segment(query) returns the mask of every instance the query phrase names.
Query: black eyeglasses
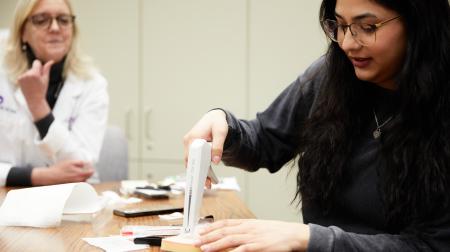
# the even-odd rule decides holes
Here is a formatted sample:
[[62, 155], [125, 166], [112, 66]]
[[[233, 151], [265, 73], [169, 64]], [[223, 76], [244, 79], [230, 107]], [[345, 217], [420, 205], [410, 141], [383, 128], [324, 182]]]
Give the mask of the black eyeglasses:
[[336, 20], [332, 20], [328, 19], [322, 21], [323, 26], [326, 34], [331, 40], [340, 44], [343, 42], [343, 41], [348, 28], [352, 36], [359, 44], [364, 46], [368, 46], [376, 42], [376, 31], [381, 27], [387, 23], [401, 17], [399, 16], [393, 18], [374, 24], [369, 24], [360, 22], [352, 23], [348, 25], [339, 24]]
[[42, 14], [37, 14], [32, 16], [28, 19], [36, 28], [41, 29], [50, 29], [51, 25], [55, 19], [58, 25], [61, 29], [66, 29], [72, 27], [73, 24], [75, 20], [75, 16], [74, 15], [66, 14], [61, 14], [57, 16], [53, 16], [49, 14], [45, 13], [40, 13]]

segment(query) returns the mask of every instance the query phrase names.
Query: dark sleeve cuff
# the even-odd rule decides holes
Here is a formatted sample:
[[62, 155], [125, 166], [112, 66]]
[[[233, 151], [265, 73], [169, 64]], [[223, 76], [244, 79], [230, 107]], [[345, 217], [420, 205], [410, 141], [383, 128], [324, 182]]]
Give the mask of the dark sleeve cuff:
[[310, 238], [308, 244], [307, 252], [321, 252], [334, 251], [333, 247], [334, 245], [334, 235], [333, 231], [329, 228], [313, 224], [308, 224], [310, 229]]
[[54, 121], [54, 117], [52, 113], [49, 113], [48, 115], [38, 121], [35, 122], [35, 126], [36, 126], [39, 132], [41, 139], [43, 139], [46, 135], [48, 132], [49, 128], [53, 122]]
[[239, 135], [235, 128], [235, 126], [233, 126], [233, 121], [231, 116], [229, 112], [221, 108], [215, 108], [208, 111], [216, 110], [220, 110], [224, 112], [226, 116], [226, 120], [228, 125], [228, 132], [223, 147], [224, 151], [229, 149], [230, 147], [233, 143], [238, 137]]
[[21, 167], [12, 167], [9, 172], [6, 181], [6, 186], [31, 186], [31, 175], [33, 168], [30, 164], [29, 166]]

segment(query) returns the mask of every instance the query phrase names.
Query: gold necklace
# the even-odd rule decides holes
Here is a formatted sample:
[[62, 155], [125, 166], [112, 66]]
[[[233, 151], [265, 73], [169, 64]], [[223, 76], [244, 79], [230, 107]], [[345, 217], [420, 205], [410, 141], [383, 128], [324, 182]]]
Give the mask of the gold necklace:
[[373, 135], [374, 139], [378, 139], [381, 135], [382, 131], [381, 133], [381, 128], [389, 122], [392, 118], [392, 116], [391, 116], [385, 121], [380, 125], [378, 121], [377, 115], [376, 114], [374, 109], [373, 112], [375, 120], [377, 126], [375, 130], [373, 131]]

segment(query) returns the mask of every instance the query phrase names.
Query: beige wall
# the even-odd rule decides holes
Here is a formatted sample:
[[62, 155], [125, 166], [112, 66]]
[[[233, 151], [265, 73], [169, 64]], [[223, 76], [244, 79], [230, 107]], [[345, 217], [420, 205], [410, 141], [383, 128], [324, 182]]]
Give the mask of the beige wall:
[[1, 0], [0, 3], [0, 29], [7, 27], [9, 27], [11, 20], [12, 22], [12, 17], [15, 6], [16, 1], [10, 0]]
[[[228, 108], [241, 118], [253, 118], [256, 112], [262, 110], [313, 61], [324, 53], [326, 43], [318, 22], [319, 1], [288, 0], [73, 0], [81, 35], [82, 48], [91, 55], [109, 82], [109, 90], [111, 97], [110, 123], [122, 127], [130, 140], [130, 177], [135, 178], [158, 178], [183, 171], [181, 138], [203, 113], [214, 107]], [[297, 210], [289, 204], [294, 195], [296, 171], [286, 168], [276, 174], [269, 174], [265, 171], [249, 174], [235, 169], [219, 167], [217, 172], [221, 175], [232, 175], [237, 177], [243, 190], [241, 196], [259, 218], [267, 218], [287, 220], [299, 220]], [[16, 1], [10, 0], [0, 0], [0, 28], [8, 27]]]

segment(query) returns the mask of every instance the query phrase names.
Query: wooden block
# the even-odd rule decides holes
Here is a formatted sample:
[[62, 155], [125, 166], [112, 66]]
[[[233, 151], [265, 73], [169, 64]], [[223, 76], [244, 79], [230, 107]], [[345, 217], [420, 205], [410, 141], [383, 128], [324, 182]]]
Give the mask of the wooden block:
[[200, 248], [194, 245], [198, 240], [194, 237], [190, 235], [182, 234], [183, 235], [174, 236], [166, 238], [163, 239], [161, 245], [161, 251], [180, 252], [201, 252]]

